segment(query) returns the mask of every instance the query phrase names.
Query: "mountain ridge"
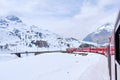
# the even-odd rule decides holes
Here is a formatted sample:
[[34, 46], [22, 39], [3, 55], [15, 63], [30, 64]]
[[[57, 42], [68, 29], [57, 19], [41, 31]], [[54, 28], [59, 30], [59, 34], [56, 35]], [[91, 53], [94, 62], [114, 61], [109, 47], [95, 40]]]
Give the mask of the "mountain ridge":
[[0, 48], [1, 50], [5, 49], [9, 50], [14, 51], [17, 49], [17, 51], [21, 51], [34, 50], [45, 48], [51, 48], [60, 49], [64, 48], [65, 49], [69, 47], [78, 47], [80, 45], [80, 41], [74, 38], [63, 38], [63, 37], [48, 30], [44, 30], [37, 26], [31, 25], [33, 26], [28, 26], [25, 24], [23, 22], [20, 18], [17, 17], [12, 15], [13, 16], [9, 16], [0, 18], [0, 34], [1, 32], [0, 37], [1, 35], [0, 40]]
[[83, 40], [84, 41], [88, 41], [97, 43], [102, 44], [108, 43], [109, 42], [109, 38], [112, 32], [113, 28], [113, 24], [109, 23], [107, 23], [101, 26], [95, 31], [87, 35]]

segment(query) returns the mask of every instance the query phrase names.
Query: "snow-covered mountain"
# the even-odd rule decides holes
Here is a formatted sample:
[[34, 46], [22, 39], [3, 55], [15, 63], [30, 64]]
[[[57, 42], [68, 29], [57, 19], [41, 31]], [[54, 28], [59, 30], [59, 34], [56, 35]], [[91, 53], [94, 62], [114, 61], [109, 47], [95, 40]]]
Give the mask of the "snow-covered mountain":
[[109, 23], [105, 24], [100, 27], [95, 31], [89, 34], [82, 40], [87, 41], [98, 43], [101, 44], [108, 43], [109, 42], [109, 38], [113, 29], [113, 24]]
[[17, 17], [13, 15], [9, 15], [11, 16], [1, 17], [0, 18], [0, 48], [1, 50], [20, 51], [26, 51], [30, 50], [32, 51], [38, 49], [44, 48], [51, 49], [49, 48], [53, 49], [52, 48], [60, 49], [64, 48], [64, 49], [68, 47], [77, 47], [81, 44], [80, 43], [77, 39], [71, 38], [63, 38], [63, 37], [59, 35], [54, 33], [47, 30], [44, 30], [39, 27], [32, 25], [34, 26], [28, 26], [25, 24], [24, 24], [22, 20]]

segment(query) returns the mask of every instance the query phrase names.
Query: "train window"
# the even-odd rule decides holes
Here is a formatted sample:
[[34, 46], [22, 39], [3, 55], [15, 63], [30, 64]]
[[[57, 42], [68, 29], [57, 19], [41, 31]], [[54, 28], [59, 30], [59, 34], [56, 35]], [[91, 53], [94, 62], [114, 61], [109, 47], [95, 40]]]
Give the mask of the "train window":
[[120, 29], [119, 31], [119, 41], [118, 45], [119, 43], [119, 47], [118, 50], [119, 48], [119, 53], [117, 55], [117, 60], [120, 64]]
[[115, 34], [115, 43], [116, 55], [116, 59], [120, 64], [120, 25]]

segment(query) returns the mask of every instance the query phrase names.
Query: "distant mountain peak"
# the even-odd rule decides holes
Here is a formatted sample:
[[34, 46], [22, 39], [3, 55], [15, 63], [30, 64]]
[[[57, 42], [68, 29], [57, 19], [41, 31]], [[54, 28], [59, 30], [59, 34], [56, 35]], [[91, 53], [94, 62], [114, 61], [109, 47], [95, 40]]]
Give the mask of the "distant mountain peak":
[[112, 31], [114, 27], [112, 23], [107, 23], [103, 25], [98, 28], [94, 33], [99, 34], [99, 33], [104, 31], [111, 32], [112, 32]]
[[8, 15], [10, 16], [0, 16], [0, 28], [11, 28], [12, 29], [16, 27], [20, 27], [24, 25], [25, 25], [19, 17], [12, 15]]
[[10, 15], [6, 17], [6, 19], [11, 21], [22, 22], [22, 20], [20, 20], [17, 16], [11, 15]]
[[112, 23], [107, 23], [103, 25], [98, 28], [97, 30], [103, 30], [103, 29], [108, 31], [112, 31], [114, 26], [113, 25]]
[[101, 26], [95, 31], [87, 35], [83, 40], [86, 41], [94, 42], [102, 44], [107, 43], [108, 43], [110, 35], [111, 34], [114, 27], [112, 23], [107, 23]]

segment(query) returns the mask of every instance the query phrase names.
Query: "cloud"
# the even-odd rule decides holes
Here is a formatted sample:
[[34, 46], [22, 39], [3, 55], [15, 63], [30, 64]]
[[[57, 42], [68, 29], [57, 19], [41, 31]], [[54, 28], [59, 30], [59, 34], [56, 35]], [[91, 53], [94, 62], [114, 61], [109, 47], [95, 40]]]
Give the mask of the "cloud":
[[[0, 11], [6, 13], [17, 13], [33, 15], [33, 14], [41, 16], [51, 16], [53, 17], [56, 16], [54, 17], [58, 16], [56, 17], [62, 16], [60, 17], [70, 16], [74, 15], [78, 10], [80, 5], [80, 3], [79, 5], [76, 1], [78, 0], [19, 0], [21, 1], [15, 0], [1, 0], [0, 3], [1, 4], [0, 7]], [[83, 0], [79, 0], [81, 1]]]
[[36, 25], [42, 27], [40, 28], [48, 29], [56, 33], [69, 37], [71, 36], [76, 38], [81, 39], [87, 34], [93, 31], [98, 27], [108, 22], [110, 22], [114, 23], [116, 15], [118, 11], [118, 6], [120, 5], [120, 1], [118, 0], [18, 0], [0, 0], [0, 15], [5, 15], [14, 14], [20, 17], [20, 18], [24, 20], [22, 21], [30, 25]]
[[[107, 13], [108, 15], [109, 11], [113, 11], [111, 7], [111, 9], [106, 9], [108, 6], [113, 6], [113, 8], [116, 8], [112, 5], [116, 5], [116, 3], [118, 3], [118, 1], [116, 2], [117, 1], [111, 0], [99, 0], [95, 2], [97, 3], [93, 4], [92, 1], [85, 0], [80, 8], [80, 10], [79, 14], [75, 15], [76, 18], [83, 18], [81, 17], [85, 18], [86, 17], [99, 15], [100, 13], [104, 14]], [[120, 3], [120, 2], [119, 2], [119, 3]]]
[[[82, 4], [82, 6], [81, 6], [78, 14], [74, 15], [74, 17], [70, 18], [72, 19], [67, 20], [64, 22], [63, 23], [64, 25], [65, 23], [67, 27], [68, 24], [68, 27], [66, 28], [62, 28], [67, 30], [65, 31], [66, 30], [62, 30], [66, 32], [64, 32], [65, 34], [68, 29], [70, 33], [71, 31], [71, 35], [72, 35], [77, 38], [81, 39], [85, 37], [86, 34], [87, 36], [87, 34], [92, 32], [93, 31], [94, 31], [100, 26], [106, 23], [110, 23], [109, 22], [114, 24], [115, 22], [116, 17], [118, 12], [118, 6], [116, 7], [115, 8], [116, 4], [120, 3], [120, 1], [115, 2], [114, 0], [103, 0], [95, 1], [93, 4], [93, 2], [89, 0], [85, 0]], [[109, 8], [108, 7], [108, 6], [113, 6]]]
[[[83, 21], [84, 26], [87, 26], [85, 27], [90, 26], [91, 28], [90, 32], [91, 30], [95, 30], [97, 26], [102, 25], [100, 24], [104, 24], [108, 22], [114, 23], [115, 21], [116, 16], [118, 12], [118, 8], [114, 7], [114, 5], [117, 5], [115, 4], [120, 3], [120, 1], [117, 1], [117, 2], [113, 0], [102, 0], [96, 1], [93, 5], [92, 1], [85, 0], [83, 3], [82, 8], [81, 6], [79, 14], [75, 15], [74, 18], [76, 20], [81, 20], [79, 21], [83, 20], [84, 22]], [[108, 6], [113, 6], [110, 8], [108, 8]], [[88, 27], [87, 29], [89, 29]]]

